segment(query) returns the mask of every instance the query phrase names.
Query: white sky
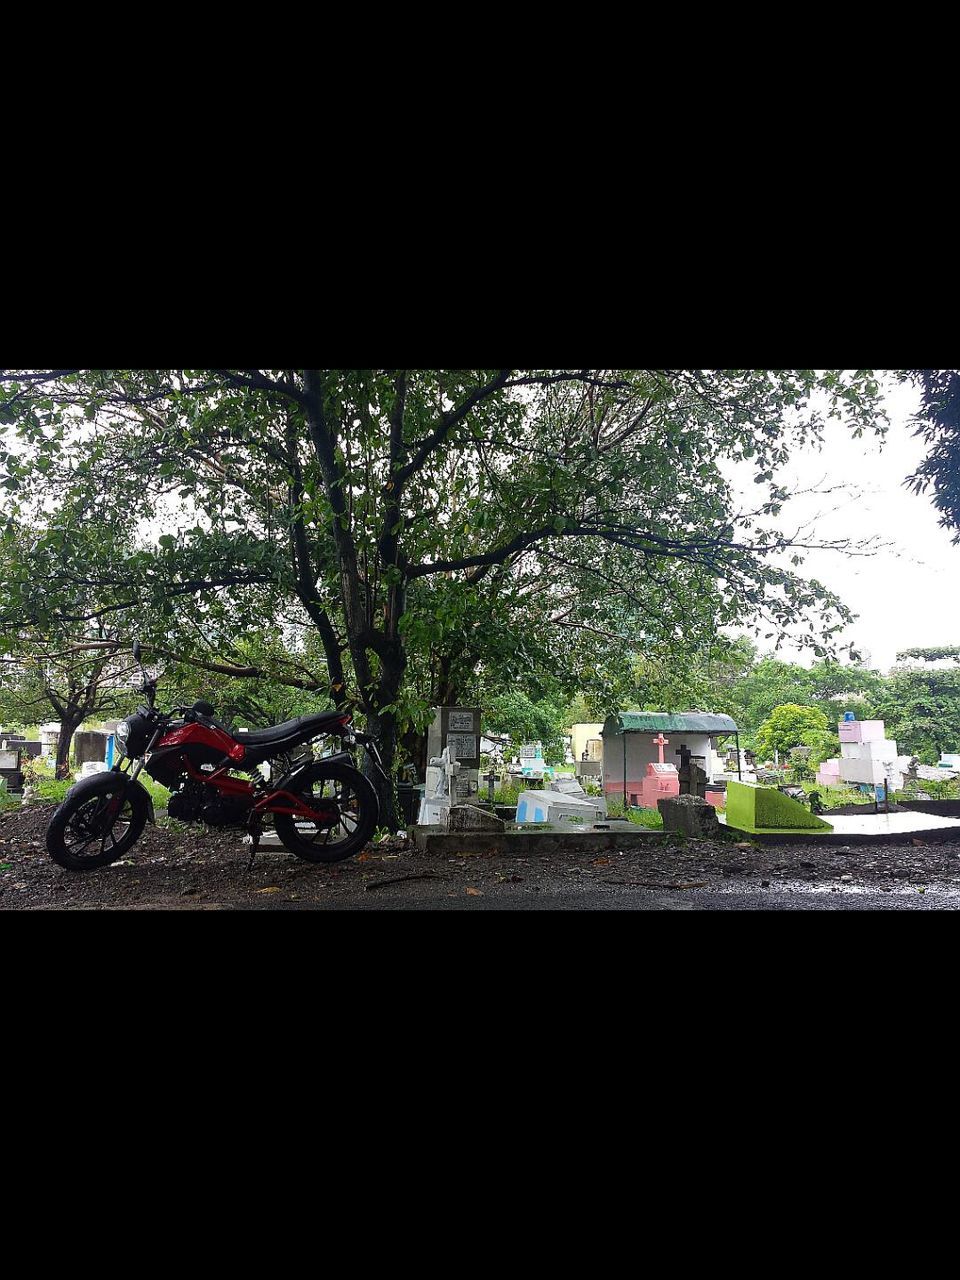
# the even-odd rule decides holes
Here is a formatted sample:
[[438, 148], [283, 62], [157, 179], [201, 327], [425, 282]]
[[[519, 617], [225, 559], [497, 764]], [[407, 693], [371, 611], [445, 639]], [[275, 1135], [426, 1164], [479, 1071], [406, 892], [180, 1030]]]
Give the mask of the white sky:
[[[886, 402], [891, 424], [884, 443], [872, 436], [854, 439], [847, 428], [832, 422], [826, 430], [824, 450], [799, 452], [776, 478], [790, 489], [843, 482], [853, 485], [856, 493], [800, 498], [787, 504], [780, 522], [785, 529], [824, 511], [814, 526], [820, 538], [878, 536], [893, 545], [870, 558], [847, 557], [835, 552], [809, 552], [797, 573], [816, 578], [837, 594], [859, 619], [842, 634], [842, 643], [854, 642], [871, 667], [887, 672], [899, 649], [960, 644], [960, 592], [956, 591], [960, 562], [960, 545], [952, 546], [950, 532], [939, 527], [937, 514], [928, 494], [916, 495], [902, 484], [925, 456], [928, 448], [905, 424], [919, 404], [919, 392], [901, 384], [888, 389]], [[817, 659], [783, 646], [776, 656], [808, 666]], [[746, 496], [754, 498], [759, 488], [747, 480]]]

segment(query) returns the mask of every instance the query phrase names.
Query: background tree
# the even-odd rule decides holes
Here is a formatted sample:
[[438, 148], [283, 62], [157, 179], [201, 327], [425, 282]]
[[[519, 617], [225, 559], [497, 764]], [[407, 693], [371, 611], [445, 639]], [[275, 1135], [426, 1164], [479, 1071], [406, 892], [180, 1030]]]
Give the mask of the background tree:
[[[897, 741], [899, 753], [915, 755], [924, 765], [936, 765], [942, 752], [952, 752], [960, 748], [960, 666], [956, 663], [946, 668], [930, 665], [938, 660], [950, 656], [955, 651], [947, 650], [909, 650], [898, 655], [898, 664], [884, 683], [876, 702], [876, 715], [885, 722], [887, 736]], [[934, 655], [929, 661], [899, 661], [907, 656], [925, 652]]]
[[76, 731], [86, 719], [100, 719], [124, 712], [130, 699], [135, 668], [131, 662], [122, 660], [115, 649], [92, 650], [83, 644], [72, 645], [68, 638], [60, 637], [60, 645], [21, 635], [17, 639], [18, 656], [0, 658], [0, 684], [3, 715], [26, 725], [53, 719], [59, 723], [59, 734], [55, 760], [56, 777], [63, 778], [69, 775], [71, 744]]
[[846, 711], [852, 711], [860, 719], [871, 717], [876, 699], [883, 684], [882, 676], [861, 666], [822, 661], [808, 668], [765, 655], [724, 690], [718, 690], [715, 709], [731, 715], [738, 722], [743, 740], [749, 743], [776, 707], [788, 704], [813, 706], [821, 710], [830, 724], [835, 726]]
[[519, 690], [511, 690], [489, 698], [485, 705], [486, 723], [494, 733], [509, 733], [513, 746], [511, 754], [516, 754], [522, 744], [540, 741], [546, 763], [562, 763], [565, 757], [563, 738], [569, 727], [566, 717], [566, 707], [563, 703], [544, 699], [534, 702]]
[[807, 736], [826, 732], [828, 725], [827, 718], [820, 709], [794, 704], [787, 704], [775, 708], [756, 733], [757, 753], [764, 758], [772, 758], [775, 751], [782, 755], [788, 753], [795, 747], [808, 747]]

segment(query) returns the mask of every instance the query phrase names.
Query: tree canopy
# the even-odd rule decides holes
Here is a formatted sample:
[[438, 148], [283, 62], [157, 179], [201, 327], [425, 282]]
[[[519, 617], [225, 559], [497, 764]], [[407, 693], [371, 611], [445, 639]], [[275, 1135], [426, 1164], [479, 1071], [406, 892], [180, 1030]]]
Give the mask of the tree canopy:
[[916, 434], [930, 445], [927, 456], [905, 483], [917, 493], [930, 491], [934, 504], [941, 513], [940, 525], [953, 531], [953, 542], [960, 542], [960, 370], [910, 370], [905, 375], [921, 388], [922, 396], [921, 407], [913, 420]]
[[[960, 664], [945, 668], [933, 666], [922, 658], [918, 661], [899, 663], [883, 683], [874, 704], [876, 715], [885, 722], [887, 736], [896, 740], [899, 752], [916, 755], [921, 762], [928, 765], [936, 764], [942, 752], [960, 750]], [[944, 655], [941, 650], [912, 650], [907, 653], [933, 655], [931, 662]]]
[[764, 757], [772, 757], [774, 752], [786, 753], [797, 747], [812, 746], [828, 728], [827, 716], [817, 708], [793, 704], [786, 704], [775, 708], [757, 731], [756, 740], [758, 753]]

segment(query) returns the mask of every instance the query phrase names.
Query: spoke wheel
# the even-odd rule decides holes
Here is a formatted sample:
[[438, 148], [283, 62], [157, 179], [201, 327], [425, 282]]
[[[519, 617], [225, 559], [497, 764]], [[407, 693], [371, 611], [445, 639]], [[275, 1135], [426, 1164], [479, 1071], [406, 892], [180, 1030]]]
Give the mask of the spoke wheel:
[[47, 830], [47, 849], [54, 861], [69, 870], [87, 870], [110, 864], [122, 857], [140, 836], [146, 821], [147, 811], [146, 802], [140, 791], [119, 786], [114, 778], [107, 777], [95, 788], [86, 788], [75, 795], [70, 794], [56, 811]]
[[297, 856], [308, 861], [329, 863], [343, 860], [364, 847], [374, 833], [380, 804], [372, 784], [356, 770], [344, 764], [325, 764], [321, 762], [312, 766], [301, 778], [298, 793], [310, 808], [329, 814], [329, 820], [316, 822], [282, 814], [274, 815], [275, 828], [283, 844]]

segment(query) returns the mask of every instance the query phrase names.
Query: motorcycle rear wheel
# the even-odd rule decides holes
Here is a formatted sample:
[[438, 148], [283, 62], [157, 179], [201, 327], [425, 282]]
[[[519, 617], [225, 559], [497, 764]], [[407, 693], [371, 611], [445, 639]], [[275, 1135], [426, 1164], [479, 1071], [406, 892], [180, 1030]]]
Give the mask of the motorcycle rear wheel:
[[379, 814], [379, 801], [373, 785], [356, 769], [341, 763], [325, 763], [321, 761], [309, 767], [298, 780], [297, 792], [309, 806], [319, 808], [332, 800], [336, 802], [340, 818], [329, 826], [318, 826], [312, 822], [289, 815], [274, 814], [274, 825], [278, 836], [286, 848], [300, 858], [314, 863], [330, 863], [340, 861], [361, 850], [374, 834]]
[[[79, 795], [67, 797], [54, 813], [46, 832], [46, 846], [51, 859], [68, 870], [86, 871], [107, 865], [121, 858], [139, 838], [147, 821], [148, 801], [139, 787], [127, 787], [109, 772], [95, 785], [86, 787]], [[109, 806], [118, 797], [120, 801], [119, 807], [111, 814]]]

